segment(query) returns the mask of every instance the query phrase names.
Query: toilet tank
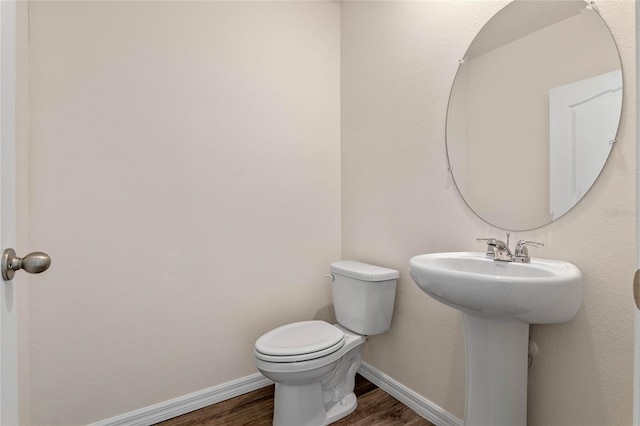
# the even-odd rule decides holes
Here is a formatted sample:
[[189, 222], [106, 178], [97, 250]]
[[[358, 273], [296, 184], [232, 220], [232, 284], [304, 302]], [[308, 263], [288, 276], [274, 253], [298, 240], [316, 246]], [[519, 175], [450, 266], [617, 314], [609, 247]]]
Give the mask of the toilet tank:
[[384, 333], [390, 328], [394, 305], [396, 288], [396, 282], [399, 277], [399, 272], [395, 270], [359, 262], [346, 260], [332, 263], [330, 269], [332, 277], [332, 287], [335, 312], [338, 323], [352, 331], [364, 335], [372, 335]]

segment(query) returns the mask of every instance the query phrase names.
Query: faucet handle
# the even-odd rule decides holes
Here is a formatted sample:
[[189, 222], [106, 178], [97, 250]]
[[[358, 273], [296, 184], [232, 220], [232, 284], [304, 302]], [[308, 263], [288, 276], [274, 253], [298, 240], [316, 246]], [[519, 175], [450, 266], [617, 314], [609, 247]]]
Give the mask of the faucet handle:
[[517, 240], [514, 256], [519, 261], [525, 263], [529, 263], [530, 261], [527, 246], [530, 246], [539, 248], [544, 246], [544, 243], [537, 242], [524, 240]]
[[476, 240], [477, 242], [486, 243], [487, 245], [486, 257], [489, 258], [495, 258], [495, 252], [491, 249], [493, 248], [491, 247], [496, 245], [497, 241], [496, 239], [492, 237], [493, 238], [477, 238]]
[[497, 246], [501, 248], [508, 247], [508, 243], [506, 243], [493, 237], [489, 238], [477, 238], [476, 241], [479, 242], [483, 242], [487, 244], [488, 245]]
[[508, 251], [509, 251], [508, 243], [505, 243], [505, 242], [492, 237], [493, 238], [477, 238], [476, 241], [479, 242], [485, 242], [490, 246], [494, 246], [500, 249], [504, 249]]
[[486, 242], [487, 244], [492, 243], [496, 241], [496, 239], [492, 237], [493, 238], [476, 238], [476, 241], [479, 242]]
[[540, 247], [544, 247], [544, 243], [539, 242], [529, 241], [521, 239], [522, 240], [518, 240], [516, 244], [516, 248], [520, 247], [521, 248], [526, 248], [526, 246]]
[[512, 261], [513, 256], [508, 246], [508, 244], [502, 241], [495, 238], [478, 238], [477, 241], [480, 242], [487, 242], [487, 248], [486, 257], [496, 260], [503, 261]]

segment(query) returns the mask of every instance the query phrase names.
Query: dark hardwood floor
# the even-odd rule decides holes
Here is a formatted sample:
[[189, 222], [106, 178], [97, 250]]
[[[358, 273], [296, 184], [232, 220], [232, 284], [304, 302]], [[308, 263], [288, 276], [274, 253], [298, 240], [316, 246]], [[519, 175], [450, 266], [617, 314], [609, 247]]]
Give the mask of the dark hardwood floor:
[[[273, 413], [273, 401], [274, 385], [183, 415], [157, 424], [161, 426], [192, 426], [197, 425], [246, 426], [264, 426], [271, 425]], [[369, 426], [373, 425], [398, 426], [435, 426], [361, 376], [357, 374], [355, 392], [358, 397], [358, 406], [355, 412], [333, 424], [337, 426]]]

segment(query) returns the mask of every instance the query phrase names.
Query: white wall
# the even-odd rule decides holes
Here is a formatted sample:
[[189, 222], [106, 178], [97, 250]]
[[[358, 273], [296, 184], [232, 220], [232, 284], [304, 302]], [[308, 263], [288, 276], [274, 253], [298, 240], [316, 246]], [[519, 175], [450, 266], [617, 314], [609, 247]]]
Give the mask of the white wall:
[[49, 252], [53, 259], [51, 270], [30, 283], [31, 424], [86, 424], [255, 373], [253, 358], [254, 340], [273, 326], [314, 316], [330, 320], [330, 284], [324, 276], [330, 262], [340, 258], [340, 141], [339, 129], [340, 5], [328, 2], [30, 2], [30, 137], [29, 156], [30, 212], [30, 248]]
[[[365, 350], [364, 360], [460, 418], [464, 417], [464, 344], [460, 314], [423, 294], [409, 277], [407, 266], [409, 257], [430, 252], [482, 250], [475, 237], [504, 236], [503, 232], [481, 222], [466, 206], [448, 176], [444, 136], [448, 95], [460, 59], [480, 27], [507, 1], [426, 1], [422, 2], [342, 2], [342, 142], [343, 257], [383, 264], [401, 270], [393, 327], [388, 334], [371, 338]], [[533, 256], [567, 260], [577, 265], [585, 275], [585, 301], [574, 321], [560, 325], [534, 326], [532, 334], [541, 351], [529, 373], [529, 425], [599, 425], [630, 424], [632, 411], [633, 305], [630, 287], [635, 265], [635, 56], [634, 1], [601, 1], [596, 2], [620, 49], [625, 83], [623, 117], [614, 151], [596, 185], [573, 211], [554, 223], [534, 231], [512, 234], [512, 241], [519, 238], [545, 242], [545, 247], [532, 252]]]

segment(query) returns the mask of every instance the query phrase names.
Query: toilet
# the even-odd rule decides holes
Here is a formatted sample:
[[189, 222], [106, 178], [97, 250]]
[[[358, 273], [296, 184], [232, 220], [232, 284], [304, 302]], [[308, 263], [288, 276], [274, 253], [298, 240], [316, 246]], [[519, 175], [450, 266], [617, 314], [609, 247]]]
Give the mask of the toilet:
[[330, 265], [335, 313], [338, 324], [333, 325], [321, 320], [302, 321], [280, 326], [264, 334], [256, 341], [254, 350], [256, 366], [263, 375], [275, 382], [274, 412], [273, 425], [278, 426], [316, 426], [327, 425], [346, 416], [355, 410], [357, 402], [354, 392], [355, 375], [360, 365], [362, 347], [368, 335], [382, 334], [389, 329], [393, 312], [398, 271], [355, 261], [338, 261]]

